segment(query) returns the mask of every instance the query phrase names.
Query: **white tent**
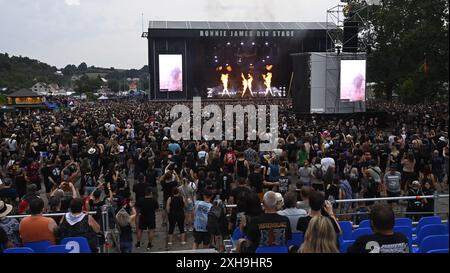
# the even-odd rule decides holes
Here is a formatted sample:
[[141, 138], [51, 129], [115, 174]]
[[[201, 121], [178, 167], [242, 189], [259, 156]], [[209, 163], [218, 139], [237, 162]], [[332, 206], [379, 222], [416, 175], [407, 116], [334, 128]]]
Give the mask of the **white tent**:
[[109, 98], [104, 95], [101, 96], [97, 99], [100, 100], [109, 100], [107, 99]]

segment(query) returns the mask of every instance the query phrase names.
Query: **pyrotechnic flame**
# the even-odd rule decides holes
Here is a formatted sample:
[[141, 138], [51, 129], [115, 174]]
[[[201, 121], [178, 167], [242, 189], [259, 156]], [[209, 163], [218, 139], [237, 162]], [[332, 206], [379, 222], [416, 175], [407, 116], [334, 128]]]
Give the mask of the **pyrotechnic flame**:
[[267, 96], [269, 92], [273, 97], [273, 95], [271, 87], [272, 72], [267, 72], [267, 74], [262, 74], [262, 76], [264, 80], [264, 84], [266, 87], [265, 97], [266, 96]]

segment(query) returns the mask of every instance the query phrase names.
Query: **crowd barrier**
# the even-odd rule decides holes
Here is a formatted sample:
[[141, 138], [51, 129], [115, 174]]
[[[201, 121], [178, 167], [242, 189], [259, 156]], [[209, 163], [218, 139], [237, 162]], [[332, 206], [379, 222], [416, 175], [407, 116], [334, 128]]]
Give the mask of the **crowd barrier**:
[[[447, 215], [447, 217], [449, 213], [448, 209], [448, 205], [446, 211], [439, 211], [439, 199], [449, 199], [449, 194], [433, 194], [435, 195], [417, 196], [412, 196], [390, 197], [366, 198], [336, 200], [330, 201], [333, 204], [349, 203], [370, 202], [391, 201], [414, 200], [430, 199], [434, 199], [434, 208], [432, 212], [417, 212], [397, 211], [393, 211], [398, 215], [428, 215], [426, 214], [435, 215]], [[335, 213], [336, 216], [354, 216], [353, 222], [356, 222], [356, 217], [362, 215], [370, 213], [368, 212], [353, 212]], [[229, 208], [235, 208], [238, 206], [235, 204], [227, 204], [226, 207]]]

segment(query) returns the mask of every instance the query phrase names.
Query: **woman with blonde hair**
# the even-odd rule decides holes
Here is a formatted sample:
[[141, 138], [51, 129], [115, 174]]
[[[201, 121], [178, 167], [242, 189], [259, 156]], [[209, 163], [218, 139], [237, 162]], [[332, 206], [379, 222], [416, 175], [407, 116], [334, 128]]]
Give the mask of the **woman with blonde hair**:
[[337, 240], [336, 233], [333, 226], [331, 222], [327, 217], [321, 216], [317, 216], [312, 218], [305, 233], [304, 242], [298, 251], [301, 253], [339, 253], [339, 250], [337, 246]]

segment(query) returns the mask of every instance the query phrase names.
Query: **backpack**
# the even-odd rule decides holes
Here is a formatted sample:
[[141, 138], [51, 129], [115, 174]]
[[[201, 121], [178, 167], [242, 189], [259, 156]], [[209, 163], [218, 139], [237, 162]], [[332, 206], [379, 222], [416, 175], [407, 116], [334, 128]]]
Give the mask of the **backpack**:
[[316, 179], [321, 180], [322, 180], [324, 175], [323, 172], [321, 164], [320, 167], [317, 167], [315, 164], [314, 166], [314, 171], [313, 173], [316, 178]]
[[119, 224], [120, 222], [119, 218], [120, 219], [126, 219], [126, 218], [130, 219], [130, 215], [129, 214], [126, 210], [126, 209], [122, 207], [117, 213], [115, 217], [116, 217], [116, 221], [118, 222], [119, 229], [120, 227], [124, 227]]
[[225, 235], [226, 233], [227, 227], [226, 212], [223, 203], [215, 201], [208, 213], [207, 229], [210, 235]]

